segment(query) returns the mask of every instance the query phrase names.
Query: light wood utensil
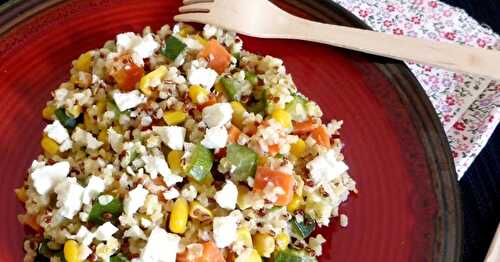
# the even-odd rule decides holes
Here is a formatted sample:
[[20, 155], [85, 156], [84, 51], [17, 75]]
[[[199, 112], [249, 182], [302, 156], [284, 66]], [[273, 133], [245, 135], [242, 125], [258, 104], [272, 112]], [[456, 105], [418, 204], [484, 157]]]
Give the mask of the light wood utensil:
[[476, 75], [500, 80], [500, 52], [491, 50], [469, 47], [453, 44], [393, 35], [373, 31], [316, 22], [311, 21], [291, 15], [280, 9], [267, 0], [183, 0], [184, 5], [178, 10], [182, 12], [173, 19], [182, 22], [194, 22], [215, 25], [219, 27], [246, 35], [262, 38], [293, 39], [316, 42], [386, 57], [444, 68], [457, 72]]

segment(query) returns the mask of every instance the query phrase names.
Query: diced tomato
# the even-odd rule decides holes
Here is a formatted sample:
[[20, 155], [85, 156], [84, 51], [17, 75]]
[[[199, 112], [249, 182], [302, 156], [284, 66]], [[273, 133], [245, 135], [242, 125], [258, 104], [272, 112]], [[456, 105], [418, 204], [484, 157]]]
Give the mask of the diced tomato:
[[323, 125], [321, 126], [316, 128], [311, 132], [311, 136], [315, 139], [317, 143], [324, 146], [329, 148], [330, 146], [330, 138], [325, 127]]
[[187, 251], [177, 255], [176, 261], [179, 262], [224, 262], [226, 261], [221, 250], [220, 249], [216, 247], [215, 243], [213, 241], [209, 241], [202, 244], [203, 248], [203, 251], [201, 256], [194, 258], [191, 257]]
[[294, 187], [296, 182], [292, 175], [287, 174], [282, 172], [272, 170], [268, 168], [259, 166], [257, 169], [254, 184], [253, 191], [257, 192], [261, 192], [266, 186], [270, 182], [277, 186], [281, 187], [285, 193], [277, 196], [278, 198], [275, 205], [281, 206], [285, 206], [289, 204], [293, 197]]
[[293, 121], [293, 133], [299, 135], [307, 134], [308, 133], [314, 130], [315, 126], [314, 120], [313, 118], [309, 118], [308, 120], [301, 122]]
[[211, 39], [206, 47], [202, 50], [200, 52], [197, 56], [205, 58], [208, 62], [208, 66], [220, 74], [222, 74], [230, 64], [232, 55], [215, 39]]
[[115, 80], [120, 90], [125, 91], [131, 91], [135, 89], [136, 85], [144, 75], [144, 69], [135, 64], [132, 59], [130, 55], [122, 55], [118, 60], [113, 63], [112, 71], [111, 69], [110, 74]]

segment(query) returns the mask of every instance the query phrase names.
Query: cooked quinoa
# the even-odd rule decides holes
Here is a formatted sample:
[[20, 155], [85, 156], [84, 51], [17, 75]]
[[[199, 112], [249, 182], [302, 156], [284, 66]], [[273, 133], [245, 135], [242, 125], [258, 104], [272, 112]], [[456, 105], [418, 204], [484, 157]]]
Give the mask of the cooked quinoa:
[[[331, 218], [339, 215], [339, 205], [346, 200], [351, 191], [356, 192], [355, 182], [348, 176], [338, 132], [343, 121], [321, 122], [322, 113], [317, 104], [300, 94], [280, 59], [269, 56], [259, 56], [243, 50], [241, 38], [234, 34], [206, 24], [201, 32], [186, 24], [177, 24], [171, 29], [167, 24], [154, 34], [148, 26], [140, 35], [130, 32], [117, 35], [116, 40], [106, 42], [102, 48], [86, 52], [73, 62], [69, 81], [62, 83], [53, 93], [42, 114], [47, 123], [41, 143], [43, 153], [31, 164], [25, 184], [15, 192], [24, 205], [27, 213], [19, 215], [20, 222], [30, 227], [33, 233], [24, 240], [25, 261], [147, 261], [262, 261], [265, 257], [275, 261], [313, 261], [322, 254], [321, 246], [325, 239], [313, 231], [318, 227], [329, 225]], [[347, 217], [342, 214], [340, 224], [347, 226]]]

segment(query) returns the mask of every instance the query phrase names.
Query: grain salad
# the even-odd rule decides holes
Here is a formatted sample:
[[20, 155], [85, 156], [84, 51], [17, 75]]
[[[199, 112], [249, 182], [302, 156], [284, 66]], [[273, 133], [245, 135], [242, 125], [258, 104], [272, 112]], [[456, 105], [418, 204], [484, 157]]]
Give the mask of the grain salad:
[[[322, 112], [316, 103], [300, 94], [280, 59], [250, 53], [242, 49], [242, 41], [236, 34], [208, 25], [199, 30], [186, 24], [177, 24], [171, 28], [167, 24], [154, 34], [148, 26], [141, 34], [129, 32], [117, 35], [115, 40], [106, 42], [102, 48], [86, 52], [73, 61], [69, 79], [52, 92], [52, 98], [41, 113], [47, 122], [41, 142], [43, 154], [33, 161], [23, 186], [16, 190], [17, 198], [24, 203], [26, 213], [18, 215], [20, 222], [31, 229], [24, 243], [25, 261], [142, 261], [146, 262], [261, 261], [315, 261], [322, 253], [323, 236], [314, 233], [316, 228], [329, 225], [332, 218], [339, 216], [339, 205], [347, 199], [350, 192], [357, 192], [341, 153], [342, 145], [338, 134], [343, 121], [321, 122]], [[340, 224], [347, 226], [347, 217], [342, 214]]]

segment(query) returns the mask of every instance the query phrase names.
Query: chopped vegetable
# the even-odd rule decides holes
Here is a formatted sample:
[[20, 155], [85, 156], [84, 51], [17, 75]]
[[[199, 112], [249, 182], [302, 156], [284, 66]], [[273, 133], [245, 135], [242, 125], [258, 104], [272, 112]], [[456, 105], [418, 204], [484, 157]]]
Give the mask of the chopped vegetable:
[[316, 126], [315, 125], [314, 119], [310, 118], [308, 120], [301, 122], [293, 121], [293, 133], [299, 135], [307, 134], [311, 132], [315, 129]]
[[77, 123], [77, 119], [69, 116], [65, 113], [64, 108], [59, 108], [54, 112], [56, 116], [56, 117], [60, 122], [63, 126], [69, 129], [73, 129], [76, 127]]
[[42, 111], [42, 115], [45, 120], [52, 120], [54, 119], [54, 115], [56, 108], [54, 105], [50, 104], [51, 105], [47, 105]]
[[127, 257], [126, 257], [122, 254], [121, 253], [110, 257], [110, 262], [127, 262], [129, 261]]
[[204, 222], [212, 219], [212, 212], [208, 209], [201, 205], [198, 201], [195, 200], [191, 202], [190, 207], [189, 216], [194, 219]]
[[245, 116], [246, 111], [245, 107], [239, 102], [237, 101], [233, 101], [230, 103], [233, 110], [232, 119], [232, 123], [237, 127], [241, 129], [243, 127], [243, 123]]
[[183, 155], [183, 151], [177, 150], [173, 150], [168, 153], [167, 158], [168, 164], [171, 170], [177, 173], [181, 173], [182, 171], [182, 167], [181, 160]]
[[230, 143], [237, 143], [239, 137], [241, 133], [241, 132], [236, 126], [232, 125], [231, 126], [228, 133], [229, 133], [228, 136], [229, 136], [228, 139]]
[[64, 257], [67, 262], [78, 262], [80, 261], [79, 256], [79, 244], [74, 240], [67, 240], [64, 245]]
[[315, 139], [317, 143], [328, 148], [330, 147], [330, 138], [325, 127], [323, 126], [321, 126], [316, 128], [311, 132], [311, 136]]
[[127, 54], [119, 57], [118, 61], [115, 62], [110, 74], [116, 82], [120, 90], [128, 92], [134, 90], [136, 86], [136, 84], [140, 81], [144, 74], [144, 69], [133, 62], [132, 57]]
[[236, 80], [228, 78], [221, 78], [220, 80], [224, 87], [224, 89], [225, 93], [230, 101], [239, 100], [239, 94], [241, 91], [241, 87], [236, 81]]
[[81, 55], [79, 57], [74, 63], [74, 68], [79, 71], [90, 72], [91, 70], [91, 65], [93, 56], [93, 52], [91, 51], [87, 51], [89, 52], [84, 53]]
[[225, 47], [220, 44], [216, 39], [210, 39], [206, 47], [202, 50], [200, 52], [197, 56], [205, 58], [208, 62], [208, 66], [220, 74], [222, 74], [230, 64], [232, 55], [227, 51]]
[[252, 237], [250, 232], [247, 227], [242, 227], [237, 230], [237, 240], [244, 244], [247, 247], [252, 248], [253, 246]]
[[163, 76], [167, 74], [168, 71], [166, 66], [162, 65], [153, 71], [143, 76], [140, 80], [139, 84], [139, 88], [145, 95], [150, 96], [151, 96], [152, 92], [150, 88], [151, 82], [155, 80], [156, 80], [160, 81]]
[[59, 146], [55, 141], [50, 138], [46, 136], [44, 136], [41, 141], [41, 146], [45, 153], [49, 155], [50, 156], [56, 155], [59, 151]]
[[[101, 205], [98, 200], [93, 204], [92, 208], [89, 214], [88, 221], [99, 225], [104, 223], [108, 221], [116, 221], [123, 211], [123, 207], [122, 203], [119, 199], [115, 197], [112, 201], [105, 205]], [[111, 217], [107, 216], [111, 215]]]
[[253, 177], [255, 174], [257, 163], [258, 155], [251, 149], [247, 147], [236, 144], [230, 144], [227, 148], [227, 159], [233, 168], [232, 172], [232, 176], [238, 181], [243, 181], [249, 177]]
[[253, 240], [253, 245], [260, 255], [260, 256], [268, 258], [270, 257], [272, 253], [275, 249], [275, 239], [268, 234], [264, 233], [258, 233], [254, 235]]
[[258, 83], [258, 79], [257, 75], [251, 72], [247, 71], [245, 71], [245, 79], [249, 81], [252, 85], [257, 85]]
[[285, 232], [280, 232], [276, 237], [276, 239], [277, 249], [282, 250], [286, 249], [288, 246], [291, 240], [289, 235]]
[[307, 238], [312, 233], [316, 226], [316, 224], [314, 220], [309, 217], [309, 216], [305, 215], [303, 221], [299, 222], [294, 218], [290, 221], [290, 224], [292, 232], [293, 233], [298, 237], [302, 239]]
[[165, 122], [169, 125], [176, 125], [180, 124], [184, 122], [188, 115], [186, 112], [176, 110], [178, 111], [171, 111], [165, 112], [163, 118]]
[[252, 103], [249, 103], [246, 108], [250, 112], [262, 114], [264, 114], [267, 106], [267, 91], [265, 90], [261, 90], [256, 94], [254, 96], [256, 99], [256, 101]]
[[292, 144], [290, 151], [295, 157], [300, 158], [305, 156], [306, 154], [306, 144], [304, 140], [302, 139], [298, 139], [296, 143]]
[[180, 53], [186, 48], [186, 44], [185, 44], [180, 40], [174, 36], [170, 36], [166, 41], [165, 43], [165, 47], [161, 50], [163, 55], [164, 55], [171, 60], [175, 60]]
[[203, 181], [210, 173], [213, 163], [213, 155], [211, 151], [199, 144], [194, 146], [194, 147], [191, 153], [188, 166], [186, 170], [186, 174], [194, 179], [199, 182]]
[[283, 250], [281, 250], [276, 253], [273, 257], [273, 262], [315, 262], [317, 261], [315, 257], [309, 256], [304, 253], [305, 252], [300, 252], [295, 250], [287, 249]]
[[189, 212], [189, 208], [188, 203], [186, 199], [182, 197], [179, 198], [178, 197], [174, 203], [170, 216], [169, 225], [170, 232], [171, 231], [175, 233], [181, 234], [185, 232], [187, 228], [187, 224]]
[[291, 116], [292, 120], [297, 121], [305, 121], [307, 117], [306, 109], [305, 105], [308, 101], [306, 99], [298, 95], [296, 95], [292, 101], [286, 104], [285, 109]]
[[188, 92], [189, 96], [193, 102], [197, 104], [201, 104], [207, 101], [209, 93], [210, 92], [206, 89], [198, 85], [194, 85], [190, 87]]
[[287, 111], [280, 109], [276, 109], [272, 114], [273, 119], [274, 119], [284, 127], [287, 128], [291, 128], [292, 126], [292, 121], [291, 116]]
[[282, 172], [272, 170], [268, 168], [259, 166], [257, 169], [253, 190], [257, 192], [261, 192], [265, 188], [270, 181], [275, 186], [279, 186], [285, 193], [279, 195], [275, 204], [279, 206], [285, 206], [289, 204], [292, 199], [293, 195], [293, 189], [295, 185], [295, 180], [292, 175], [287, 174]]
[[288, 204], [287, 209], [288, 211], [293, 213], [296, 210], [300, 207], [303, 201], [302, 197], [296, 194], [295, 193], [290, 203]]

